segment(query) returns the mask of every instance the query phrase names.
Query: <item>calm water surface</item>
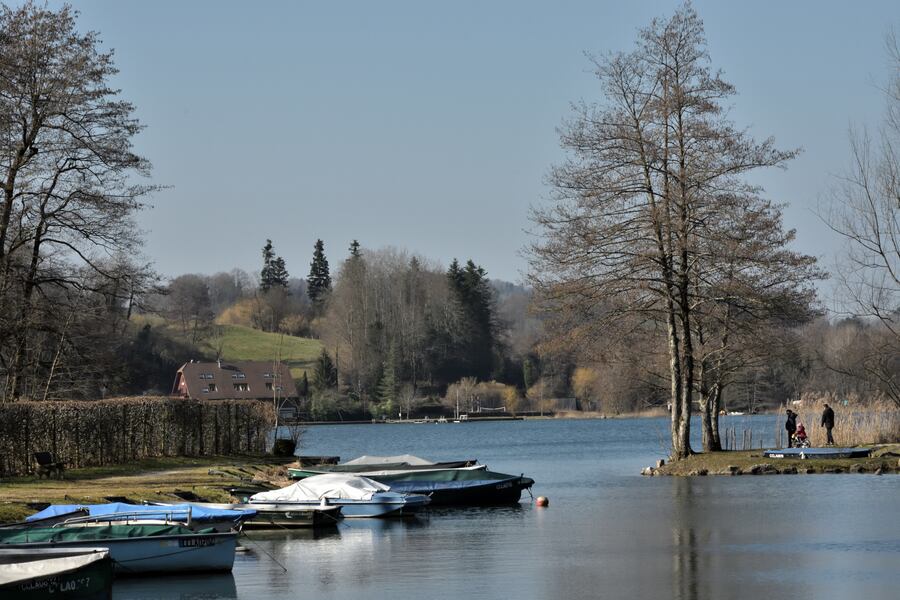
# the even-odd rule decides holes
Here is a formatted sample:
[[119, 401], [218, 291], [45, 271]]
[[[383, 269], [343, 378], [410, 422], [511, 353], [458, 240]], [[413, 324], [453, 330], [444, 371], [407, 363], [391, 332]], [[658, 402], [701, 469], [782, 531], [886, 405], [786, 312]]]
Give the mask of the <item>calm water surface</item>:
[[[537, 481], [533, 493], [550, 497], [550, 508], [536, 509], [527, 493], [518, 507], [479, 509], [435, 509], [415, 520], [351, 520], [332, 532], [250, 532], [249, 552], [238, 555], [231, 576], [124, 580], [116, 583], [114, 598], [255, 598], [288, 599], [455, 598], [576, 599], [585, 598], [766, 599], [900, 599], [900, 476], [847, 475], [648, 478], [639, 476], [640, 469], [666, 454], [667, 422], [661, 419], [535, 421], [426, 425], [356, 425], [311, 427], [306, 431], [301, 453], [339, 455], [345, 460], [364, 454], [414, 454], [436, 460], [477, 458], [494, 470], [531, 476]], [[776, 417], [752, 417], [755, 434], [776, 432]], [[747, 416], [725, 424], [752, 422]]]

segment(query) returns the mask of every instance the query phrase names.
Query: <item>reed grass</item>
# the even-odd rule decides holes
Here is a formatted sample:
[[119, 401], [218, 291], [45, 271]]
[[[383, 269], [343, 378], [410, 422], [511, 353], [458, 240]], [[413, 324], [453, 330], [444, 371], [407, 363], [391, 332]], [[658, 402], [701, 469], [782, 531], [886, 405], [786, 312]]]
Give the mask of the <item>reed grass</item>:
[[[798, 424], [803, 423], [812, 446], [817, 447], [826, 446], [826, 429], [820, 425], [825, 402], [829, 404], [835, 413], [835, 426], [832, 433], [837, 446], [853, 446], [871, 444], [893, 443], [900, 441], [900, 410], [892, 402], [880, 397], [868, 399], [852, 396], [846, 398], [847, 404], [843, 405], [843, 399], [834, 394], [804, 394], [801, 398], [802, 405], [791, 409], [798, 413]], [[779, 419], [779, 424], [783, 431], [784, 421]]]

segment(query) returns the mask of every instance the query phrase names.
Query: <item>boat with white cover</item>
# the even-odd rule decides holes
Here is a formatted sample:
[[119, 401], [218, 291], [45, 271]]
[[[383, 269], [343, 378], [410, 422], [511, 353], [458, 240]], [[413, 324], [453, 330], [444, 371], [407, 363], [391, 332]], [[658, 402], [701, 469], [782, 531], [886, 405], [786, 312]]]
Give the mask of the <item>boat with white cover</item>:
[[430, 498], [426, 495], [393, 493], [389, 486], [362, 476], [339, 473], [332, 473], [309, 477], [281, 489], [262, 492], [251, 496], [249, 505], [272, 504], [280, 506], [306, 506], [327, 505], [340, 506], [344, 517], [379, 517], [411, 515], [430, 503]]

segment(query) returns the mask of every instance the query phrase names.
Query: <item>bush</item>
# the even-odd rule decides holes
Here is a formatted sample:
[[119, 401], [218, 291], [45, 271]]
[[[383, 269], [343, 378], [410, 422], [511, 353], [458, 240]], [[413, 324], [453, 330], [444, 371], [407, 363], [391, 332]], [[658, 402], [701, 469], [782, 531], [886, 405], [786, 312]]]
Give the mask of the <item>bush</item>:
[[279, 457], [293, 457], [296, 449], [296, 442], [291, 439], [275, 439], [273, 446], [272, 455]]
[[8, 402], [0, 403], [0, 474], [27, 474], [32, 468], [32, 453], [48, 450], [73, 467], [125, 463], [149, 457], [243, 454], [263, 454], [274, 421], [271, 403], [251, 400], [227, 401], [202, 401], [163, 397], [142, 397], [88, 401]]

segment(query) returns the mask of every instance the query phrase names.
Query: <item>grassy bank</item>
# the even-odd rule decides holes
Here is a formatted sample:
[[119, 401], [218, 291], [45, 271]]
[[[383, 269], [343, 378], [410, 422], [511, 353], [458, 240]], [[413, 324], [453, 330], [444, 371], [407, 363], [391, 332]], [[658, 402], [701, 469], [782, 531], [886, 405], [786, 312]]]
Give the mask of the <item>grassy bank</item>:
[[700, 453], [683, 460], [652, 469], [652, 475], [667, 476], [736, 475], [783, 474], [848, 473], [900, 473], [900, 444], [878, 445], [869, 458], [825, 459], [811, 459], [765, 458], [760, 450]]
[[232, 497], [222, 488], [230, 486], [243, 485], [256, 481], [286, 483], [284, 466], [287, 462], [267, 457], [242, 457], [174, 458], [149, 459], [125, 465], [85, 468], [66, 471], [65, 479], [38, 479], [34, 477], [7, 478], [0, 486], [0, 522], [18, 521], [36, 511], [27, 504], [41, 502], [72, 504], [77, 503], [104, 503], [107, 496], [122, 496], [137, 501], [177, 501], [173, 491], [190, 491], [208, 500], [218, 502], [230, 502]]
[[283, 363], [288, 365], [294, 378], [302, 378], [304, 371], [311, 372], [322, 348], [322, 344], [319, 340], [265, 332], [238, 325], [218, 325], [223, 329], [222, 344], [222, 355], [225, 360], [240, 360], [271, 361], [275, 357], [281, 355]]
[[[195, 347], [209, 359], [216, 356], [216, 349], [220, 347], [223, 360], [230, 361], [250, 360], [257, 361], [271, 361], [280, 354], [283, 363], [288, 365], [294, 378], [299, 380], [305, 371], [311, 371], [317, 358], [321, 352], [322, 346], [320, 340], [266, 332], [240, 325], [228, 324], [218, 324], [216, 328], [216, 335], [206, 335]], [[178, 323], [156, 316], [142, 315], [135, 318], [136, 322], [149, 324], [166, 336], [189, 346], [195, 346], [189, 336], [183, 333]], [[201, 360], [202, 355], [193, 357]]]

